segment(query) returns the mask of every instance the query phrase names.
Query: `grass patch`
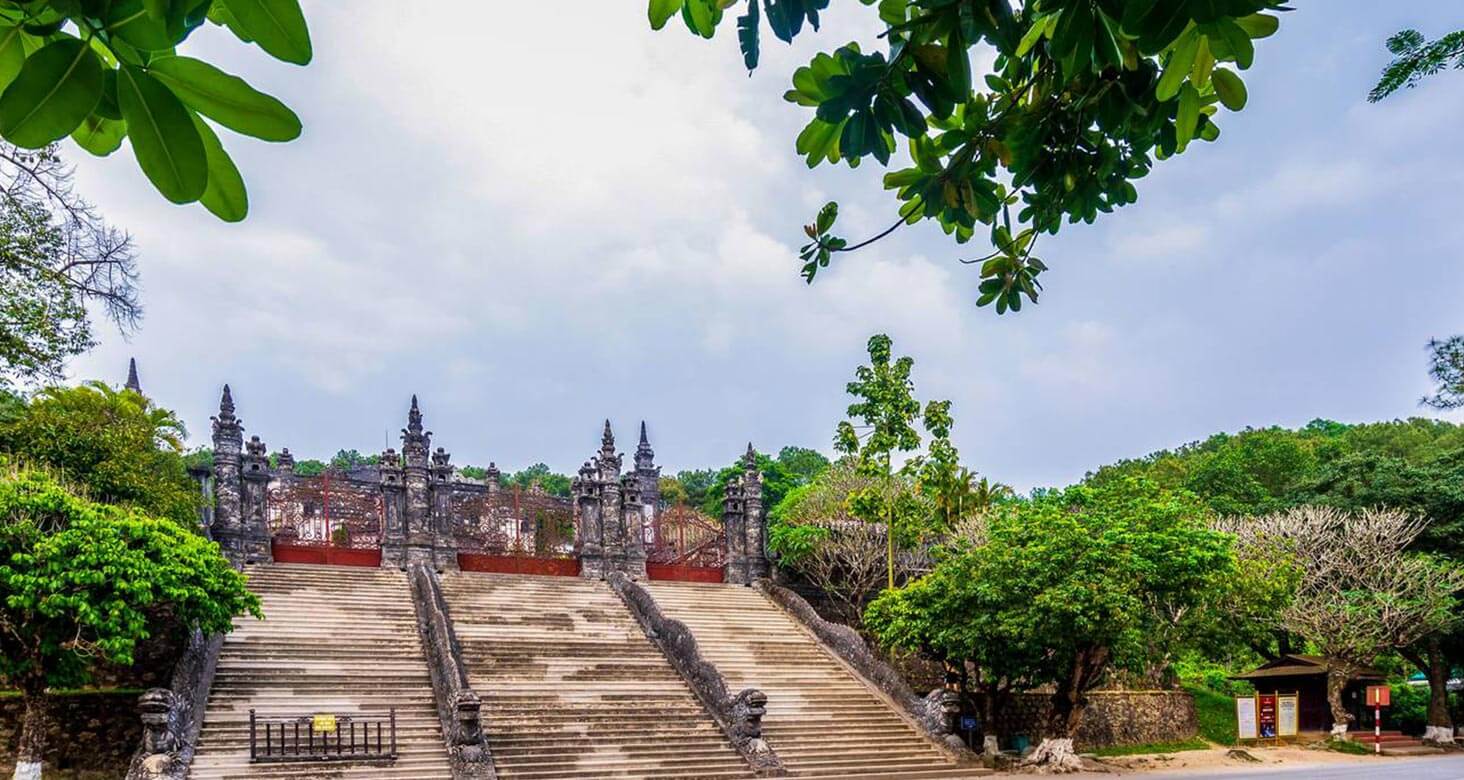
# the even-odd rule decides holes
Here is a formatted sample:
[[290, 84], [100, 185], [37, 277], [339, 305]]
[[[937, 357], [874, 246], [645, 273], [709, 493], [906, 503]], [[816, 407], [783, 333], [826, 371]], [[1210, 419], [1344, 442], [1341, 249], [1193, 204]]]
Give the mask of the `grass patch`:
[[1186, 686], [1185, 690], [1192, 694], [1195, 704], [1199, 734], [1206, 740], [1224, 746], [1231, 746], [1237, 743], [1238, 726], [1234, 699], [1209, 689], [1197, 686]]
[[1375, 752], [1375, 748], [1350, 740], [1340, 740], [1330, 739], [1326, 741], [1327, 749], [1337, 752], [1355, 755], [1369, 755]]
[[[135, 697], [140, 695], [146, 690], [139, 688], [79, 688], [77, 689], [55, 689], [48, 692], [50, 696], [55, 697], [108, 696], [130, 696]], [[6, 690], [0, 689], [0, 699], [20, 698], [21, 694], [18, 690]]]
[[1102, 757], [1111, 757], [1146, 754], [1171, 753], [1207, 749], [1211, 746], [1202, 738], [1196, 737], [1186, 741], [1154, 743], [1111, 747], [1094, 750], [1095, 755]]

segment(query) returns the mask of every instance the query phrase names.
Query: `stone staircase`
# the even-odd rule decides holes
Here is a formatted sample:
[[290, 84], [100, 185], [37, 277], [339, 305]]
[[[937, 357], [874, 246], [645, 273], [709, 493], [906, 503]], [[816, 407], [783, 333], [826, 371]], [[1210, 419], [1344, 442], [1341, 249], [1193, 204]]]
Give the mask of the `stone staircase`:
[[806, 777], [871, 778], [964, 778], [990, 774], [979, 767], [957, 767], [954, 761], [898, 713], [839, 660], [828, 654], [805, 629], [755, 589], [740, 586], [663, 582], [644, 583], [667, 616], [684, 622], [697, 638], [703, 656], [720, 670], [732, 692], [748, 687], [759, 687], [768, 696], [768, 711], [763, 721], [765, 737], [793, 776]]
[[[191, 778], [320, 778], [445, 780], [451, 776], [428, 671], [419, 640], [409, 585], [403, 573], [392, 569], [274, 564], [247, 568], [250, 588], [260, 595], [266, 619], [238, 618], [235, 631], [225, 639], [204, 718]], [[292, 717], [326, 712], [384, 719], [393, 705], [396, 709], [399, 759], [376, 766], [358, 763], [249, 764], [248, 715], [251, 707], [262, 717]]]
[[442, 585], [462, 648], [472, 687], [482, 697], [484, 726], [500, 778], [725, 778], [753, 776], [748, 767], [667, 660], [647, 638], [619, 598], [602, 582], [566, 577], [470, 573], [443, 574]]

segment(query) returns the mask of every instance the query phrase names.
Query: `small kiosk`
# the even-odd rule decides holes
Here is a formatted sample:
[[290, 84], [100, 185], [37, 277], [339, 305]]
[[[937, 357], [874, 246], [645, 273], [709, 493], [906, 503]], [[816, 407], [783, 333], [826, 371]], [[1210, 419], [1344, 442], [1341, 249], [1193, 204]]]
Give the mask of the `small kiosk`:
[[[1244, 674], [1234, 675], [1232, 679], [1249, 681], [1258, 693], [1254, 698], [1256, 738], [1268, 739], [1288, 735], [1280, 732], [1329, 732], [1333, 724], [1327, 697], [1327, 676], [1329, 667], [1327, 659], [1316, 656], [1288, 654]], [[1372, 713], [1364, 704], [1362, 692], [1367, 686], [1383, 683], [1386, 675], [1376, 669], [1364, 668], [1354, 672], [1343, 691], [1343, 704], [1356, 718], [1351, 727], [1358, 728], [1371, 721]]]

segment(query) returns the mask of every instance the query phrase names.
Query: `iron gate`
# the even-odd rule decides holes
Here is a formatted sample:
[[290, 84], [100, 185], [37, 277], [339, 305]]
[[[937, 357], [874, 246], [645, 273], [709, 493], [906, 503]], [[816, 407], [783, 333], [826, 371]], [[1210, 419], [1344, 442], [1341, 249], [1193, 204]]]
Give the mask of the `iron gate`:
[[726, 558], [726, 541], [722, 524], [691, 507], [683, 506], [669, 506], [657, 513], [651, 525], [647, 559], [647, 576], [653, 580], [672, 580], [719, 583], [723, 581], [723, 569]]

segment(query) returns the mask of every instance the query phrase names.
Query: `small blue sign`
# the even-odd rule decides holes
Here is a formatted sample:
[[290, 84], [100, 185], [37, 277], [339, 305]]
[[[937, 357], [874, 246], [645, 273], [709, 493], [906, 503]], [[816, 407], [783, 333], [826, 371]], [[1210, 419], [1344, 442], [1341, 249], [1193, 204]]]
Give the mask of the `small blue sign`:
[[977, 719], [973, 716], [967, 715], [961, 717], [961, 729], [965, 731], [974, 731], [977, 727]]

